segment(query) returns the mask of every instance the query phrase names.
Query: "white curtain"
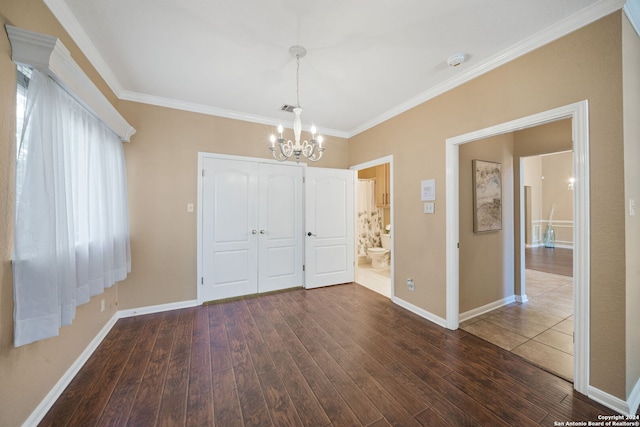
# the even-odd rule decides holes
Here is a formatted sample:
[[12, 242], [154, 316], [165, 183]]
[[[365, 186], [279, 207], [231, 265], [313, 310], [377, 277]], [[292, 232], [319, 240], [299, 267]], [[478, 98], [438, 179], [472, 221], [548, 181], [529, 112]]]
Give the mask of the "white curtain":
[[34, 71], [28, 88], [23, 132], [19, 143], [16, 167], [16, 206], [14, 252], [14, 346], [19, 346], [57, 335], [60, 327], [71, 323], [75, 316], [76, 306], [88, 302], [89, 298], [126, 277], [131, 265], [124, 153], [120, 139], [98, 119], [90, 113], [49, 77]]
[[358, 254], [362, 256], [367, 255], [367, 249], [371, 247], [381, 247], [380, 235], [382, 226], [382, 209], [376, 207], [375, 195], [375, 179], [359, 179], [357, 186], [358, 199], [357, 202], [358, 231]]

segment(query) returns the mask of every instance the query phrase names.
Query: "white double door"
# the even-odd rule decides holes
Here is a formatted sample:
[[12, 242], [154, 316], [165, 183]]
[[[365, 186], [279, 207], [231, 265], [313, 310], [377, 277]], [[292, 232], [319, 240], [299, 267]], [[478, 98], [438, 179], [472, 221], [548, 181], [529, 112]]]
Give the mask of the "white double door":
[[[202, 156], [201, 197], [201, 220], [200, 224], [201, 244], [199, 262], [200, 279], [198, 300], [206, 301], [304, 286], [308, 288], [354, 281], [353, 186], [353, 172], [346, 170], [307, 168], [294, 165], [276, 164]], [[306, 188], [303, 178], [306, 168]]]
[[203, 162], [202, 233], [203, 255], [202, 300], [207, 301], [301, 286], [303, 279], [303, 172], [301, 167], [283, 165], [263, 164], [255, 162], [210, 158], [205, 158]]

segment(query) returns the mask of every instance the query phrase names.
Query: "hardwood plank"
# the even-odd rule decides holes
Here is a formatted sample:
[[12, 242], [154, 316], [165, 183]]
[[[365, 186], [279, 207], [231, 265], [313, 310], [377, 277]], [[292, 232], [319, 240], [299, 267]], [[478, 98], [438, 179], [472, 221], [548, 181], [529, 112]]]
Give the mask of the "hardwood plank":
[[486, 388], [486, 384], [490, 380], [479, 382], [471, 382], [453, 371], [444, 378], [495, 414], [511, 425], [526, 426], [533, 427], [547, 415], [547, 412], [528, 403], [513, 397], [510, 390], [504, 390], [500, 393], [496, 393], [491, 391]]
[[352, 380], [342, 367], [323, 349], [319, 349], [313, 356], [325, 376], [329, 379], [331, 383], [343, 400], [347, 402], [358, 419], [363, 425], [367, 425], [383, 417], [382, 413], [376, 407], [365, 393]]
[[166, 312], [161, 323], [158, 335], [148, 363], [145, 368], [144, 373], [136, 394], [128, 421], [128, 425], [136, 426], [139, 425], [152, 425], [156, 422], [161, 401], [163, 388], [172, 344], [178, 318], [178, 311]]
[[246, 301], [243, 301], [237, 305], [237, 313], [240, 324], [242, 330], [257, 374], [260, 374], [275, 369], [272, 358], [264, 341], [249, 311]]
[[208, 310], [198, 308], [195, 316], [192, 333], [192, 351], [190, 357], [189, 382], [187, 397], [187, 404], [186, 425], [197, 426], [210, 426], [214, 425], [213, 391], [212, 385], [213, 379], [212, 374], [210, 348], [209, 339], [210, 335]]
[[274, 426], [291, 426], [300, 425], [302, 422], [277, 371], [275, 369], [265, 372], [259, 375], [260, 384], [270, 412], [272, 421]]
[[461, 424], [463, 423], [453, 424], [450, 423], [437, 412], [432, 408], [428, 408], [415, 416], [416, 420], [424, 427], [445, 427], [472, 426], [477, 426], [477, 424], [470, 419], [471, 423]]
[[302, 372], [306, 380], [314, 391], [327, 416], [330, 419], [333, 426], [345, 426], [345, 427], [362, 425], [344, 400], [338, 397], [339, 395], [329, 381], [318, 367], [312, 367]]
[[211, 360], [212, 372], [215, 372], [231, 368], [231, 364], [230, 351], [228, 343], [224, 321], [223, 308], [222, 303], [206, 306], [209, 317], [209, 329], [210, 337], [209, 337], [211, 348]]
[[240, 406], [239, 398], [232, 369], [228, 369], [223, 371], [218, 371], [214, 373], [212, 378], [213, 390], [213, 400], [215, 411], [215, 425], [222, 427], [243, 427], [244, 425], [242, 418], [242, 414]]
[[[132, 352], [124, 367], [123, 371], [116, 385], [115, 390], [105, 408], [97, 425], [102, 426], [121, 426], [126, 425], [141, 378], [141, 372], [143, 372], [148, 362], [159, 331], [162, 319], [162, 315], [154, 314], [156, 315], [140, 316], [139, 320], [144, 323], [134, 336], [128, 336], [129, 341], [133, 347]], [[120, 326], [120, 320], [116, 325]]]
[[394, 425], [410, 426], [411, 425], [418, 425], [417, 421], [404, 409], [400, 405], [405, 402], [399, 402], [363, 368], [345, 350], [341, 350], [333, 352], [332, 356], [336, 362], [345, 368], [345, 370], [354, 382], [367, 396], [389, 422]]
[[261, 390], [257, 374], [253, 367], [249, 350], [237, 318], [237, 311], [241, 301], [237, 301], [224, 305], [223, 309], [225, 326], [231, 354], [231, 361], [242, 414], [245, 426], [266, 426], [271, 425], [269, 414], [264, 397]]

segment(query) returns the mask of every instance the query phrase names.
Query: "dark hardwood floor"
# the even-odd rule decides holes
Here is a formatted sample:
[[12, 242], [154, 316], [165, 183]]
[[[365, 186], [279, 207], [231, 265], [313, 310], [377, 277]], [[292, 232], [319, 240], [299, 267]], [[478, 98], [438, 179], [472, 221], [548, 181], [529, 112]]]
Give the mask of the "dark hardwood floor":
[[525, 248], [525, 268], [544, 272], [573, 277], [573, 249], [537, 247], [535, 248]]
[[350, 284], [312, 290], [302, 290], [119, 320], [42, 421], [43, 426], [153, 426], [157, 425], [220, 426], [464, 426], [553, 426], [555, 421], [595, 421], [599, 415], [614, 412], [573, 391], [570, 383], [532, 365], [517, 356], [461, 330], [449, 331], [410, 313], [381, 296], [358, 285]]

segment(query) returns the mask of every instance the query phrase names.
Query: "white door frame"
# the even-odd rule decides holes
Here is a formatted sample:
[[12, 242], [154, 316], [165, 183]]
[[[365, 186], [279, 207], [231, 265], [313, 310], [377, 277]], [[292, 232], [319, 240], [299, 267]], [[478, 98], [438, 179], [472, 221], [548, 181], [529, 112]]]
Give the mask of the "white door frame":
[[[574, 389], [588, 396], [589, 377], [590, 279], [589, 263], [590, 257], [590, 197], [588, 100], [579, 102], [465, 134], [446, 139], [446, 195], [446, 327], [455, 331], [459, 325], [459, 146], [466, 143], [524, 129], [567, 118], [572, 119], [574, 187], [574, 250], [573, 254], [574, 288]], [[524, 229], [520, 227], [521, 239], [524, 239]], [[524, 264], [521, 260], [521, 275], [524, 274]]]
[[[390, 241], [390, 291], [391, 299], [393, 300], [395, 296], [394, 287], [394, 260], [395, 256], [394, 245], [394, 237], [395, 233], [393, 233], [394, 227], [394, 172], [393, 155], [387, 156], [359, 164], [350, 167], [350, 169], [356, 172], [354, 175], [354, 204], [358, 197], [357, 192], [357, 182], [358, 176], [357, 172], [360, 170], [369, 168], [389, 163], [390, 167], [390, 186], [391, 190], [390, 209], [391, 238]], [[357, 240], [354, 244], [354, 250], [357, 251]], [[357, 263], [357, 252], [354, 255]]]

